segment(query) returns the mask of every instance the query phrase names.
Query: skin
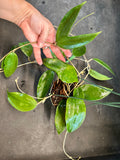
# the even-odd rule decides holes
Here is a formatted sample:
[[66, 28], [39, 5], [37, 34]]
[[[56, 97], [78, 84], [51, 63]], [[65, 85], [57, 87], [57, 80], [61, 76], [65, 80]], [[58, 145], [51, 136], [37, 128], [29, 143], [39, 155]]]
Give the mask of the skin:
[[[60, 50], [62, 50], [60, 48], [55, 45], [56, 31], [51, 22], [45, 17], [35, 8], [29, 3], [27, 1], [23, 0], [0, 0], [0, 18], [10, 21], [14, 23], [19, 26], [22, 30], [25, 36], [28, 40], [28, 41], [32, 43], [34, 54], [36, 60], [39, 65], [42, 65], [41, 51], [40, 48], [43, 48], [43, 51], [46, 57], [48, 58], [52, 58], [52, 56], [49, 48], [45, 48], [48, 47], [52, 48], [51, 49], [59, 59], [65, 62], [65, 60]], [[62, 49], [66, 56], [66, 57], [70, 57], [71, 55], [71, 54], [70, 50], [68, 50]]]

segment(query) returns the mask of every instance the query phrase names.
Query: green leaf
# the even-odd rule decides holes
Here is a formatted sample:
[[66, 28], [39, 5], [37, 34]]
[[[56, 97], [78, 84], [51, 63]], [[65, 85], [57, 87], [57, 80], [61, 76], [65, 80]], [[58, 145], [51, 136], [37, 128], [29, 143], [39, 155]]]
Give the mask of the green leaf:
[[97, 37], [95, 36], [97, 36], [102, 32], [98, 32], [94, 33], [86, 34], [70, 37], [65, 37], [58, 41], [57, 44], [59, 47], [66, 49], [71, 49], [78, 48], [84, 46], [89, 43]]
[[84, 46], [78, 48], [74, 48], [72, 53], [73, 53], [74, 56], [78, 57], [84, 55], [86, 52], [86, 47]]
[[61, 52], [65, 59], [66, 56], [64, 52], [60, 49]]
[[54, 59], [57, 59], [56, 55], [55, 55], [51, 49], [52, 48], [49, 48], [52, 56]]
[[97, 58], [93, 58], [94, 61], [101, 65], [110, 72], [114, 75], [115, 75], [110, 66], [103, 61]]
[[67, 131], [70, 132], [72, 132], [79, 128], [82, 124], [85, 118], [86, 114], [86, 107], [84, 101], [82, 100], [72, 98], [68, 98], [67, 100], [66, 107], [66, 112], [65, 116], [66, 122]]
[[[112, 91], [112, 89], [101, 86], [100, 87], [90, 84], [84, 84], [86, 85], [82, 85], [81, 87], [76, 88], [74, 92], [80, 92], [79, 95], [81, 93], [81, 89], [84, 95], [84, 99], [87, 100], [100, 100], [104, 98], [109, 95]], [[82, 98], [81, 94], [80, 96], [76, 96], [79, 98]]]
[[18, 63], [18, 56], [13, 52], [12, 52], [8, 54], [2, 62], [1, 66], [4, 71], [5, 78], [6, 77], [10, 77], [15, 71], [17, 67]]
[[59, 135], [61, 133], [65, 130], [66, 127], [65, 118], [66, 105], [66, 102], [67, 101], [64, 100], [60, 101], [59, 105], [57, 107], [55, 117], [55, 123], [56, 129]]
[[16, 109], [19, 111], [24, 112], [30, 111], [34, 109], [35, 109], [35, 108], [37, 105], [37, 103], [35, 99], [28, 95], [23, 93], [15, 92], [7, 92], [8, 100], [11, 105]]
[[78, 5], [70, 10], [70, 11], [67, 12], [61, 21], [58, 27], [56, 35], [56, 41], [58, 41], [62, 38], [68, 36], [70, 30], [75, 21], [78, 14], [81, 8], [86, 2], [86, 1], [82, 3], [83, 4]]
[[20, 48], [23, 53], [28, 57], [30, 57], [33, 52], [33, 48], [31, 44], [24, 46], [22, 45], [24, 45], [30, 43], [28, 41], [26, 42], [19, 43], [19, 46], [23, 46], [23, 47]]
[[92, 69], [90, 69], [89, 72], [90, 76], [98, 80], [108, 80], [112, 79], [112, 78], [102, 74]]
[[81, 88], [82, 87], [77, 87], [79, 88], [74, 88], [73, 95], [75, 97], [79, 98], [84, 99], [84, 94]]
[[46, 96], [49, 90], [54, 77], [54, 72], [50, 70], [48, 70], [44, 72], [41, 76], [38, 83], [37, 88], [37, 96], [38, 98], [42, 98]]
[[16, 48], [18, 47], [18, 45], [14, 45], [10, 50], [11, 51]]
[[56, 59], [47, 58], [43, 59], [43, 62], [46, 67], [56, 72], [59, 78], [60, 79], [64, 82], [69, 83], [78, 82], [77, 73], [73, 66], [72, 66], [57, 59]]

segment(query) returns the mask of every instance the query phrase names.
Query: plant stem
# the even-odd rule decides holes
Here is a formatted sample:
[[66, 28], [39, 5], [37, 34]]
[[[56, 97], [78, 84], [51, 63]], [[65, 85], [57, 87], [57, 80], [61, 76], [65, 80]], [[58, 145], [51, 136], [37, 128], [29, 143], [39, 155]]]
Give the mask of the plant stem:
[[15, 83], [18, 90], [22, 93], [24, 93], [20, 88], [18, 84], [18, 80], [19, 78], [18, 76], [15, 80]]
[[88, 60], [89, 64], [93, 59], [92, 58]]
[[25, 65], [36, 63], [37, 63], [36, 60], [34, 61], [29, 62], [22, 64], [18, 65], [17, 68], [20, 67], [24, 66]]
[[87, 59], [85, 55], [82, 56], [84, 57], [86, 64], [87, 62], [87, 68], [86, 66], [83, 70], [87, 69], [88, 73], [87, 74], [83, 80], [78, 86], [78, 87], [82, 85], [85, 81], [89, 75], [89, 71], [91, 67], [88, 60]]
[[[81, 76], [81, 74], [83, 74], [83, 73], [86, 69], [88, 70], [88, 68], [90, 68], [90, 65], [85, 55], [82, 56], [84, 57], [84, 60], [87, 63], [87, 67], [86, 67], [80, 72], [77, 70], [78, 71], [78, 75], [80, 77], [80, 79], [82, 78], [80, 76]], [[70, 91], [70, 94], [74, 90], [74, 88], [78, 87], [84, 83], [84, 80], [86, 80], [86, 78], [88, 77], [89, 74], [89, 71], [88, 74], [85, 76], [84, 80], [81, 83], [80, 82], [81, 80], [75, 85], [74, 88]], [[73, 64], [72, 65], [74, 66]], [[71, 62], [71, 61], [70, 61]], [[80, 83], [80, 84], [79, 83]]]
[[[14, 52], [19, 49], [26, 46], [31, 44], [35, 44], [37, 42], [29, 42], [29, 43], [22, 45], [16, 48], [15, 48], [6, 54], [5, 56], [0, 59], [0, 62], [2, 62], [6, 56], [12, 52]], [[47, 44], [53, 45], [59, 48], [60, 50], [60, 47], [56, 45], [56, 41], [55, 43], [46, 42], [44, 43], [49, 43]], [[30, 60], [30, 58], [28, 56], [28, 60]]]
[[79, 72], [75, 66], [71, 61], [69, 58], [68, 60], [75, 69], [78, 74], [79, 74]]
[[57, 29], [59, 27], [55, 25], [53, 26]]
[[71, 84], [66, 84], [67, 89], [69, 93], [68, 96], [69, 96], [71, 92], [70, 91]]
[[76, 60], [80, 60], [85, 62], [85, 60], [80, 58], [73, 58]]
[[[65, 147], [66, 140], [68, 132], [66, 131], [63, 142], [63, 149], [64, 153], [69, 159], [74, 160], [75, 160], [75, 159], [66, 152]], [[80, 160], [81, 158], [80, 156], [77, 160]]]
[[35, 44], [37, 42], [29, 42], [29, 43], [22, 45], [16, 48], [9, 52], [14, 52], [19, 49], [26, 46], [31, 44]]
[[1, 60], [0, 58], [0, 62], [2, 62], [6, 56], [10, 53], [12, 52], [8, 52], [4, 57], [3, 56]]
[[78, 23], [88, 17], [94, 14], [94, 12], [93, 12], [89, 14], [77, 21], [73, 26], [70, 33], [72, 33], [73, 30]]
[[64, 153], [69, 159], [74, 160], [66, 151], [65, 149], [65, 145], [66, 139], [68, 132], [66, 131], [63, 142], [63, 149]]
[[[54, 95], [52, 94], [46, 97], [42, 98], [41, 99], [43, 99], [41, 101], [36, 104], [39, 105], [40, 103], [44, 103], [49, 98]], [[39, 99], [40, 99], [40, 98]]]
[[36, 43], [37, 42], [30, 42], [32, 43], [28, 43], [18, 47], [14, 49], [9, 52], [3, 57], [2, 58], [1, 60], [0, 58], [0, 62], [3, 61], [3, 60], [6, 56], [12, 52], [14, 52], [20, 48], [21, 48], [28, 45]]
[[28, 61], [31, 62], [30, 56], [29, 58], [28, 56]]
[[[63, 84], [63, 88], [66, 95], [69, 96], [66, 90], [64, 85]], [[67, 85], [66, 86], [67, 88]]]
[[[88, 77], [89, 74], [90, 65], [85, 55], [82, 56], [84, 57], [84, 62], [86, 62], [87, 63], [87, 67], [84, 68], [80, 73], [74, 65], [69, 58], [68, 60], [72, 65], [75, 69], [77, 71], [78, 75], [79, 78], [81, 79], [81, 74], [83, 74], [83, 72], [87, 69], [88, 70], [88, 74], [85, 77], [84, 79], [86, 80], [87, 77]], [[71, 93], [74, 90], [74, 88], [78, 87], [84, 83], [84, 80], [80, 83], [81, 80], [73, 88], [70, 92]], [[79, 83], [80, 83], [80, 84]]]
[[83, 74], [87, 68], [86, 66], [79, 74]]
[[68, 62], [73, 60], [74, 58], [75, 60], [75, 56], [73, 54], [69, 59], [68, 57], [66, 63], [68, 63]]
[[[15, 83], [17, 88], [20, 92], [25, 94], [25, 92], [23, 92], [20, 88], [18, 84], [18, 80], [19, 78], [18, 76], [15, 80]], [[40, 98], [29, 95], [30, 96], [35, 99], [40, 99]], [[41, 99], [43, 99], [42, 97]]]
[[[83, 80], [78, 86], [78, 87], [82, 85], [85, 81]], [[89, 74], [88, 72], [84, 79], [86, 80], [89, 75]]]
[[88, 68], [91, 68], [89, 62], [86, 57], [87, 56], [83, 55], [84, 58], [86, 63], [87, 63]]

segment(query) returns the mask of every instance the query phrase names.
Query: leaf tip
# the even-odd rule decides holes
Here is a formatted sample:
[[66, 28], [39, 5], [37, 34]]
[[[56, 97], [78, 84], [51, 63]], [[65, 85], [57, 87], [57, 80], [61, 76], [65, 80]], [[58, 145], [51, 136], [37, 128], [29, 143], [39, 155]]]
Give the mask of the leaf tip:
[[9, 93], [8, 88], [7, 90], [7, 96]]
[[111, 74], [112, 73], [115, 78], [116, 76], [116, 75], [112, 70]]
[[85, 3], [86, 5], [87, 1], [85, 1], [83, 2], [76, 7], [81, 8]]
[[87, 1], [85, 1], [81, 4], [83, 5], [87, 3]]
[[98, 33], [97, 31], [97, 35], [101, 34], [102, 32], [103, 31], [99, 31]]

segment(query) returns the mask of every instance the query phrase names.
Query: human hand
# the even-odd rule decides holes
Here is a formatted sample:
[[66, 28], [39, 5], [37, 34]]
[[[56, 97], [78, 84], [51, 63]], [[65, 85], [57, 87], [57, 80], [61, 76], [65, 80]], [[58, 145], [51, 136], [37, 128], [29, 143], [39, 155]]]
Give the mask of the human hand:
[[55, 45], [55, 42], [56, 32], [51, 22], [46, 18], [37, 10], [31, 5], [27, 5], [30, 7], [28, 9], [30, 14], [29, 15], [29, 16], [24, 19], [19, 25], [23, 32], [25, 36], [31, 43], [33, 47], [34, 55], [37, 62], [37, 63], [41, 65], [42, 63], [41, 52], [40, 48], [43, 48], [43, 52], [47, 58], [52, 58], [51, 52], [49, 48], [50, 47], [52, 51], [56, 56], [59, 59], [65, 62], [65, 59], [60, 50], [62, 50], [66, 56], [66, 57], [70, 57], [71, 55], [71, 54], [70, 50], [61, 49]]
[[[56, 56], [58, 58], [63, 61], [65, 61], [65, 60], [61, 52], [60, 53], [60, 48], [55, 45], [55, 42], [56, 32], [53, 26], [50, 21], [41, 14], [38, 10], [34, 8], [31, 4], [24, 0], [3, 0], [5, 1], [0, 0], [0, 18], [2, 18], [12, 22], [18, 25], [22, 30], [25, 36], [31, 43], [33, 47], [35, 58], [39, 65], [40, 64], [41, 65], [42, 64], [41, 53], [40, 48], [43, 48], [43, 51], [47, 58], [52, 58], [51, 52], [50, 52], [49, 48], [45, 48], [47, 47], [50, 47], [53, 52]], [[62, 49], [66, 56], [66, 57], [70, 57], [71, 56], [71, 52], [68, 50], [66, 50]]]

